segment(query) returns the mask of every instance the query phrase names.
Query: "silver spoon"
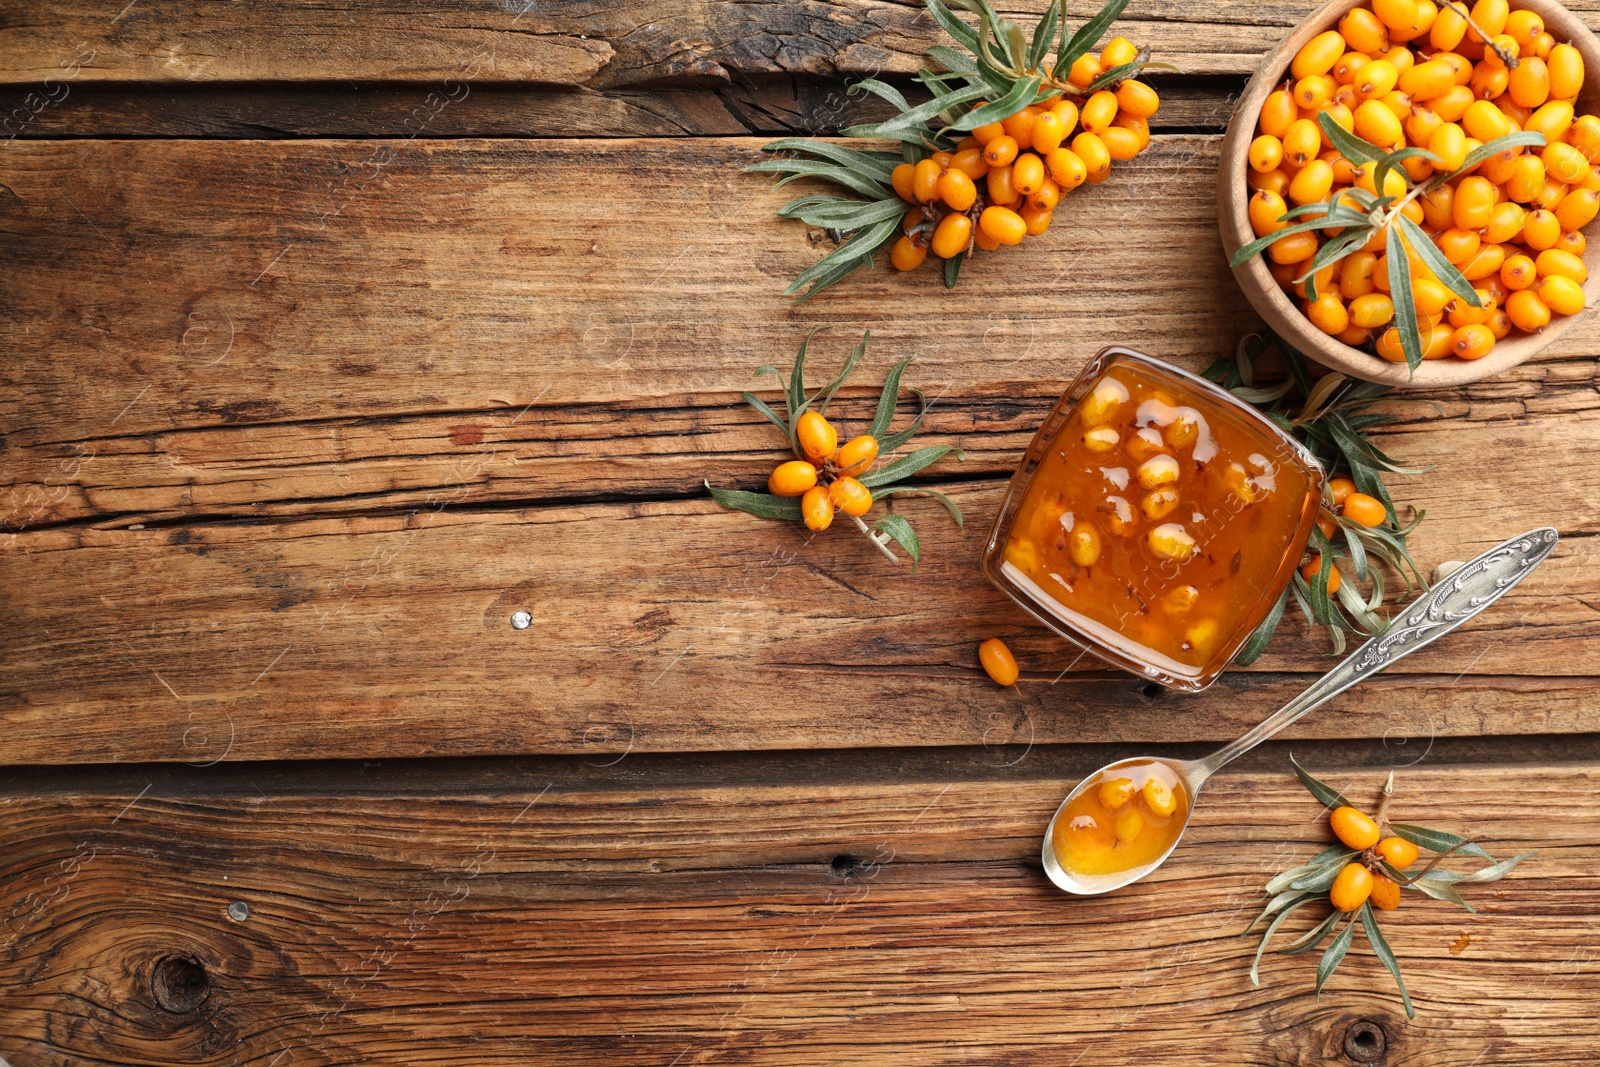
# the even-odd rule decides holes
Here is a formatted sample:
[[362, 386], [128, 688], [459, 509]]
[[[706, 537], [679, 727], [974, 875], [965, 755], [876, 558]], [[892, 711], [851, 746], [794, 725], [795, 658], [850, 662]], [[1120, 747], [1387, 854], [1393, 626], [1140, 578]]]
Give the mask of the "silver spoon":
[[[1182, 760], [1159, 757], [1137, 757], [1113, 762], [1083, 780], [1062, 802], [1046, 830], [1042, 853], [1043, 867], [1053, 883], [1065, 892], [1081, 895], [1103, 894], [1143, 878], [1162, 864], [1182, 837], [1200, 790], [1209, 777], [1232, 760], [1270, 738], [1332, 698], [1471, 619], [1514, 587], [1553, 551], [1559, 537], [1556, 530], [1544, 526], [1514, 537], [1461, 566], [1406, 608], [1387, 631], [1368, 640], [1317, 681], [1252, 730], [1202, 760]], [[1056, 825], [1074, 799], [1117, 769], [1163, 764], [1175, 774], [1186, 794], [1186, 808], [1171, 817], [1184, 820], [1176, 836], [1163, 854], [1139, 866], [1109, 874], [1077, 874], [1063, 867], [1052, 844]]]

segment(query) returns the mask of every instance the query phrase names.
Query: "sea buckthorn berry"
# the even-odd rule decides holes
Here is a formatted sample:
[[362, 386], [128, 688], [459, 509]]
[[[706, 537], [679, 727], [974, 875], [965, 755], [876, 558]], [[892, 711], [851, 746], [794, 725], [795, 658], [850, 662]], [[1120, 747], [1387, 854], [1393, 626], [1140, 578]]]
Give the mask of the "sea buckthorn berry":
[[1582, 286], [1568, 276], [1555, 275], [1544, 278], [1540, 283], [1536, 293], [1554, 314], [1573, 315], [1583, 310], [1585, 303], [1585, 294]]
[[1137, 478], [1140, 485], [1148, 490], [1175, 483], [1179, 477], [1180, 469], [1176, 459], [1167, 454], [1157, 454], [1150, 457], [1141, 463], [1137, 471]]
[[[1386, 51], [1374, 57], [1389, 60], [1401, 73], [1416, 63], [1417, 57], [1404, 43], [1391, 32], [1391, 47]], [[1427, 21], [1430, 26], [1436, 11], [1431, 0], [1424, 0], [1424, 4], [1419, 4], [1419, 13], [1425, 6], [1428, 11]], [[1427, 32], [1425, 28], [1419, 32]]]
[[1420, 104], [1413, 104], [1409, 113], [1402, 121], [1409, 144], [1427, 145], [1435, 131], [1443, 125], [1443, 121], [1432, 109]]
[[1147, 536], [1147, 545], [1153, 553], [1162, 558], [1177, 561], [1186, 560], [1192, 555], [1197, 544], [1180, 523], [1166, 523], [1151, 529]]
[[1584, 63], [1581, 52], [1569, 44], [1557, 44], [1551, 48], [1547, 62], [1550, 79], [1550, 96], [1555, 99], [1571, 99], [1576, 97], [1584, 82]]
[[1059, 117], [1049, 111], [1035, 118], [1032, 130], [1032, 147], [1035, 152], [1045, 155], [1059, 147], [1066, 132]]
[[1129, 115], [1120, 111], [1108, 129], [1124, 129], [1134, 134], [1139, 152], [1148, 146], [1151, 137], [1148, 120], [1144, 118]]
[[1492, 36], [1492, 47], [1484, 47], [1481, 66], [1493, 69], [1497, 68], [1502, 69], [1506, 68], [1506, 56], [1513, 62], [1519, 62], [1520, 44], [1508, 34], [1502, 34]]
[[817, 484], [817, 470], [811, 463], [800, 460], [793, 460], [780, 464], [769, 477], [768, 487], [771, 494], [782, 497], [798, 497]]
[[1144, 802], [1152, 814], [1158, 817], [1172, 816], [1176, 809], [1176, 799], [1169, 785], [1159, 778], [1151, 777], [1146, 780], [1141, 791]]
[[1496, 307], [1496, 299], [1485, 289], [1476, 287], [1474, 291], [1481, 306], [1475, 307], [1458, 297], [1451, 300], [1446, 309], [1448, 320], [1451, 326], [1457, 328], [1469, 325], [1478, 325], [1486, 323]]
[[1569, 186], [1549, 176], [1547, 167], [1547, 179], [1544, 187], [1531, 203], [1540, 208], [1553, 211], [1569, 190]]
[[1373, 883], [1369, 897], [1370, 902], [1376, 907], [1382, 910], [1391, 911], [1399, 907], [1401, 900], [1401, 888], [1398, 883], [1383, 875], [1373, 875]]
[[830, 527], [834, 517], [835, 509], [829, 490], [819, 485], [807, 489], [802, 496], [801, 509], [804, 522], [809, 529], [820, 532]]
[[1547, 143], [1564, 138], [1573, 125], [1574, 113], [1572, 103], [1564, 101], [1549, 101], [1536, 109], [1522, 125], [1525, 131], [1542, 133], [1546, 138]]
[[1413, 301], [1418, 312], [1427, 315], [1440, 315], [1453, 297], [1451, 291], [1431, 277], [1413, 277]]
[[1332, 187], [1333, 177], [1331, 165], [1320, 159], [1314, 159], [1305, 165], [1292, 179], [1289, 189], [1289, 198], [1297, 204], [1317, 203], [1326, 199]]
[[1023, 219], [1026, 229], [1026, 234], [1032, 236], [1040, 236], [1048, 230], [1053, 218], [1053, 210], [1034, 205], [1031, 201], [1022, 206], [1019, 210], [1019, 215]]
[[1353, 301], [1364, 295], [1372, 293], [1375, 289], [1373, 274], [1376, 257], [1370, 252], [1358, 251], [1347, 256], [1338, 264], [1338, 284], [1341, 295], [1352, 300], [1352, 317], [1354, 313]]
[[983, 161], [983, 147], [979, 146], [961, 150], [955, 153], [950, 164], [951, 169], [962, 173], [974, 182], [982, 178], [988, 173], [988, 165]]
[[1362, 907], [1371, 895], [1374, 881], [1372, 873], [1360, 863], [1350, 863], [1345, 866], [1336, 877], [1329, 891], [1329, 899], [1333, 906], [1341, 912], [1352, 912]]
[[1505, 309], [1507, 316], [1515, 327], [1525, 333], [1536, 333], [1550, 323], [1551, 310], [1533, 290], [1525, 289], [1512, 293], [1507, 299]]
[[1261, 132], [1281, 139], [1291, 124], [1299, 118], [1299, 109], [1288, 90], [1278, 89], [1271, 93], [1264, 102], [1258, 122]]
[[915, 165], [910, 163], [901, 163], [894, 168], [891, 174], [891, 184], [895, 192], [904, 200], [908, 202], [915, 202], [914, 179]]
[[1403, 347], [1398, 328], [1391, 327], [1380, 335], [1374, 347], [1377, 355], [1384, 360], [1394, 363], [1406, 363], [1407, 359]]
[[[1322, 558], [1320, 554], [1300, 568], [1301, 577], [1309, 583], [1315, 579], [1320, 573], [1322, 564]], [[1340, 573], [1336, 565], [1330, 564], [1330, 568], [1327, 591], [1329, 595], [1336, 594], [1342, 582]]]
[[1099, 453], [1106, 453], [1111, 451], [1117, 446], [1121, 439], [1120, 432], [1111, 427], [1096, 427], [1085, 432], [1082, 440], [1089, 451]]
[[1523, 108], [1538, 108], [1546, 103], [1550, 95], [1550, 81], [1548, 69], [1544, 61], [1535, 55], [1520, 59], [1517, 67], [1509, 72], [1508, 89], [1511, 100]]
[[1324, 512], [1316, 521], [1316, 526], [1323, 536], [1331, 539], [1338, 527], [1335, 521], [1326, 517]]
[[1402, 837], [1391, 836], [1381, 840], [1376, 846], [1379, 856], [1397, 869], [1402, 871], [1417, 861], [1419, 854], [1418, 846]]
[[1349, 306], [1349, 317], [1352, 324], [1363, 329], [1374, 329], [1388, 324], [1393, 320], [1394, 312], [1392, 301], [1390, 297], [1380, 293], [1373, 292], [1354, 297]]
[[1115, 96], [1121, 112], [1134, 117], [1147, 118], [1155, 113], [1159, 108], [1159, 97], [1155, 90], [1143, 82], [1128, 78], [1116, 91]]
[[1297, 81], [1294, 91], [1295, 102], [1302, 111], [1316, 111], [1322, 109], [1332, 101], [1338, 85], [1329, 75], [1314, 75]]
[[1461, 121], [1466, 132], [1474, 138], [1486, 143], [1497, 138], [1504, 136], [1510, 132], [1510, 124], [1505, 114], [1491, 102], [1485, 99], [1479, 99], [1466, 109]]
[[1372, 847], [1379, 842], [1381, 835], [1378, 825], [1373, 819], [1357, 809], [1346, 805], [1335, 808], [1330, 814], [1330, 826], [1339, 840], [1349, 848], [1362, 851]]
[[1431, 59], [1415, 65], [1400, 74], [1397, 84], [1399, 88], [1414, 100], [1420, 102], [1435, 99], [1456, 86], [1455, 68], [1448, 63], [1437, 59]]
[[1558, 141], [1545, 146], [1540, 154], [1545, 164], [1547, 174], [1549, 178], [1568, 185], [1580, 182], [1590, 173], [1590, 163], [1577, 148], [1563, 142]]
[[1489, 224], [1484, 233], [1484, 240], [1489, 243], [1503, 244], [1512, 240], [1519, 235], [1524, 224], [1526, 212], [1520, 205], [1506, 200], [1495, 205]]
[[1183, 615], [1191, 611], [1199, 599], [1200, 594], [1198, 588], [1192, 585], [1184, 585], [1173, 588], [1163, 597], [1162, 604], [1165, 611], [1172, 615]]
[[1386, 29], [1405, 31], [1415, 23], [1418, 14], [1416, 0], [1375, 0], [1371, 5], [1373, 13]]
[[1130, 399], [1131, 394], [1125, 385], [1114, 378], [1108, 378], [1097, 385], [1092, 392], [1079, 403], [1078, 412], [1085, 422], [1092, 426], [1104, 423], [1125, 403]]
[[1353, 84], [1364, 101], [1384, 97], [1395, 89], [1400, 72], [1388, 60], [1376, 59], [1357, 70]]
[[800, 417], [796, 425], [796, 437], [807, 459], [816, 464], [833, 456], [837, 450], [838, 439], [837, 430], [825, 417], [814, 411], [806, 411]]
[[1377, 100], [1366, 100], [1355, 109], [1354, 118], [1356, 135], [1382, 148], [1390, 148], [1403, 139], [1403, 131], [1400, 121], [1391, 110]]
[[925, 210], [920, 207], [913, 207], [902, 216], [901, 227], [902, 232], [908, 234], [925, 220]]
[[[1453, 209], [1454, 185], [1444, 184], [1425, 192], [1417, 201], [1422, 208], [1426, 223], [1436, 229], [1446, 228], [1453, 224]], [[1464, 147], [1462, 153], [1464, 158], [1465, 152]]]
[[1505, 248], [1497, 244], [1483, 243], [1473, 255], [1459, 265], [1460, 272], [1469, 281], [1475, 282], [1483, 281], [1496, 276], [1506, 257]]
[[1126, 452], [1135, 462], [1141, 462], [1151, 457], [1165, 452], [1166, 444], [1159, 429], [1153, 426], [1139, 428], [1127, 441]]
[[[1469, 86], [1476, 96], [1485, 101], [1494, 101], [1501, 97], [1507, 90], [1509, 82], [1509, 71], [1504, 67], [1492, 67], [1483, 62], [1474, 71]], [[1507, 130], [1510, 129], [1508, 118]]]
[[[1352, 50], [1344, 53], [1331, 71], [1336, 83], [1342, 86], [1352, 86], [1358, 72], [1360, 68], [1371, 62], [1371, 57], [1361, 52]], [[1359, 99], [1359, 93], [1352, 90], [1355, 95], [1355, 99]], [[1336, 100], [1339, 92], [1336, 91]]]
[[1267, 189], [1281, 196], [1286, 195], [1290, 179], [1289, 175], [1283, 168], [1271, 172], [1263, 173], [1252, 170], [1246, 170], [1246, 185], [1253, 190]]
[[[1458, 169], [1464, 161], [1467, 153], [1465, 132], [1456, 123], [1442, 123], [1429, 135], [1425, 148], [1440, 158], [1439, 169], [1448, 172]], [[1452, 188], [1447, 185], [1438, 188], [1447, 189]]]
[[[1046, 178], [1040, 188], [1028, 197], [1028, 204], [1036, 209], [1048, 211], [1052, 210], [1059, 204], [1061, 193], [1059, 185], [1052, 178]], [[1520, 217], [1517, 224], [1520, 231]]]
[[1565, 135], [1570, 143], [1575, 147], [1592, 163], [1600, 158], [1600, 117], [1592, 115], [1584, 115], [1572, 121]]
[[1281, 142], [1282, 160], [1292, 167], [1303, 167], [1317, 157], [1321, 148], [1321, 132], [1316, 123], [1309, 119], [1298, 119], [1288, 127]]
[[1554, 210], [1555, 218], [1564, 231], [1574, 231], [1582, 229], [1600, 213], [1600, 193], [1587, 189], [1580, 188], [1572, 190], [1559, 202]]
[[[1471, 21], [1481, 28], [1491, 38], [1502, 32], [1509, 16], [1509, 0], [1477, 0], [1471, 11]], [[1469, 30], [1469, 40], [1482, 40], [1475, 30]]]
[[1485, 178], [1495, 185], [1501, 185], [1508, 181], [1515, 172], [1517, 163], [1521, 157], [1521, 149], [1513, 147], [1494, 154], [1478, 166], [1476, 174]]
[[1511, 174], [1504, 182], [1505, 193], [1509, 200], [1519, 204], [1525, 204], [1533, 201], [1543, 190], [1546, 178], [1544, 161], [1537, 155], [1523, 155], [1516, 158]]
[[1074, 62], [1069, 73], [1068, 81], [1073, 85], [1081, 89], [1085, 89], [1102, 73], [1099, 58], [1091, 54], [1085, 54]]
[[1080, 113], [1079, 124], [1084, 131], [1098, 133], [1108, 127], [1118, 111], [1118, 103], [1115, 94], [1107, 90], [1100, 90], [1093, 94], [1084, 104]]
[[1313, 325], [1326, 334], [1335, 335], [1344, 331], [1350, 324], [1350, 319], [1347, 309], [1336, 293], [1319, 293], [1318, 298], [1305, 304], [1304, 312]]
[[984, 147], [983, 160], [990, 168], [1006, 166], [1010, 164], [1017, 158], [1019, 147], [1016, 139], [1008, 135], [1003, 134], [986, 143]]
[[1339, 32], [1350, 48], [1369, 54], [1379, 53], [1388, 47], [1388, 30], [1372, 11], [1362, 7], [1357, 7], [1344, 14], [1338, 25]]
[[1169, 486], [1150, 491], [1141, 502], [1141, 509], [1147, 518], [1153, 521], [1164, 518], [1177, 508], [1180, 498], [1176, 490]]
[[1333, 68], [1346, 49], [1346, 41], [1336, 30], [1330, 30], [1318, 35], [1301, 48], [1292, 60], [1290, 69], [1293, 77], [1299, 79], [1312, 75], [1324, 74]]
[[1560, 234], [1561, 227], [1553, 212], [1542, 208], [1528, 213], [1525, 219], [1522, 234], [1522, 243], [1536, 251], [1542, 251], [1553, 247]]
[[1481, 358], [1492, 349], [1495, 341], [1492, 331], [1485, 325], [1467, 325], [1454, 330], [1450, 340], [1451, 354], [1461, 359], [1472, 360]]
[[1526, 10], [1513, 10], [1509, 14], [1503, 31], [1510, 36], [1525, 50], [1531, 46], [1540, 34], [1544, 33], [1545, 27], [1542, 19], [1537, 13]]
[[1036, 118], [1042, 111], [1036, 106], [1031, 105], [1001, 120], [1006, 134], [1014, 139], [1022, 151], [1032, 146], [1032, 129]]
[[940, 221], [933, 235], [931, 246], [933, 253], [941, 258], [949, 259], [966, 252], [970, 246], [973, 228], [971, 220], [967, 215], [952, 211]]
[[917, 163], [914, 171], [913, 190], [916, 200], [925, 203], [937, 198], [937, 188], [942, 169], [939, 163], [931, 159], [926, 159]]
[[982, 230], [995, 240], [1004, 245], [1018, 245], [1025, 237], [1027, 228], [1026, 223], [1018, 213], [1005, 207], [991, 206], [984, 209], [980, 216], [979, 225]]
[[953, 152], [945, 151], [940, 151], [932, 154], [929, 158], [933, 161], [938, 164], [942, 171], [950, 166], [953, 159]]
[[1337, 266], [1329, 265], [1318, 270], [1308, 279], [1296, 281], [1293, 287], [1295, 293], [1303, 299], [1309, 299], [1307, 281], [1314, 283], [1314, 289], [1319, 296], [1330, 293], [1336, 297], [1343, 295], [1334, 282]]
[[1012, 167], [1012, 185], [1016, 192], [1026, 195], [1036, 192], [1042, 185], [1045, 178], [1045, 168], [1042, 160], [1035, 153], [1029, 152], [1018, 156]]
[[1099, 558], [1102, 546], [1098, 530], [1091, 522], [1077, 522], [1068, 535], [1068, 553], [1073, 562], [1080, 567], [1091, 567]]
[[1071, 149], [1084, 163], [1089, 184], [1097, 184], [1106, 180], [1110, 172], [1111, 157], [1105, 143], [1094, 133], [1086, 131], [1076, 135], [1071, 144]]
[[1429, 30], [1429, 43], [1435, 51], [1447, 51], [1454, 48], [1461, 42], [1467, 30], [1466, 18], [1452, 6], [1442, 6]]
[[[1004, 128], [1001, 122], [994, 122], [975, 127], [972, 131], [972, 135], [982, 146], [986, 146], [991, 140], [1004, 135]], [[986, 102], [979, 100], [975, 106], [980, 108]]]
[[1139, 132], [1114, 124], [1099, 133], [1101, 138], [1111, 159], [1118, 161], [1125, 161], [1133, 159], [1143, 147]]
[[1428, 102], [1428, 106], [1445, 122], [1459, 122], [1476, 98], [1469, 87], [1459, 85], [1452, 87], [1444, 93]]
[[880, 443], [877, 438], [871, 435], [860, 435], [840, 447], [835, 457], [835, 462], [843, 474], [860, 475], [868, 469], [879, 453]]
[[1012, 167], [1008, 165], [991, 169], [985, 177], [985, 183], [990, 202], [1002, 206], [1008, 206], [1017, 202], [1020, 197], [1012, 185]]
[[832, 482], [827, 489], [834, 504], [848, 515], [857, 516], [866, 514], [872, 506], [873, 498], [870, 490], [854, 477], [844, 476]]
[[1360, 492], [1350, 493], [1344, 501], [1341, 508], [1341, 515], [1363, 526], [1371, 528], [1381, 526], [1387, 518], [1387, 512], [1383, 503], [1376, 498]]
[[1069, 192], [1083, 184], [1087, 176], [1087, 170], [1084, 161], [1068, 148], [1059, 148], [1048, 154], [1046, 162], [1052, 178], [1063, 192]]
[[1061, 124], [1063, 139], [1071, 135], [1078, 123], [1079, 111], [1077, 104], [1069, 99], [1063, 98], [1050, 106], [1049, 113], [1055, 116]]
[[1102, 782], [1098, 790], [1098, 798], [1104, 807], [1113, 812], [1131, 801], [1137, 789], [1134, 782], [1131, 778], [1122, 777]]
[[891, 248], [890, 257], [891, 264], [898, 270], [905, 271], [917, 269], [925, 260], [929, 250], [924, 246], [917, 244], [909, 236], [901, 236]]
[[956, 212], [963, 212], [972, 206], [977, 197], [977, 190], [972, 178], [962, 171], [953, 168], [948, 170], [939, 178], [937, 189], [939, 197]]
[[1100, 69], [1101, 73], [1134, 61], [1137, 57], [1138, 49], [1128, 38], [1118, 36], [1111, 39], [1104, 47], [1099, 58]]
[[1014, 685], [1019, 676], [1019, 671], [1015, 658], [1005, 643], [1000, 638], [990, 638], [980, 644], [978, 652], [981, 665], [992, 680], [1003, 686]]
[[1289, 223], [1283, 217], [1288, 209], [1282, 197], [1268, 190], [1258, 190], [1251, 196], [1248, 206], [1248, 214], [1254, 234], [1259, 237], [1274, 233], [1286, 227]]
[[1474, 230], [1453, 227], [1444, 231], [1434, 239], [1434, 243], [1452, 264], [1459, 265], [1468, 261], [1477, 253], [1481, 244], [1481, 236]]
[[1122, 844], [1132, 843], [1145, 829], [1145, 820], [1137, 807], [1131, 807], [1115, 816], [1114, 825], [1117, 843]]
[[1586, 237], [1583, 233], [1575, 231], [1563, 231], [1559, 237], [1554, 247], [1572, 254], [1581, 258], [1586, 254]]
[[1535, 260], [1536, 269], [1539, 277], [1560, 276], [1568, 277], [1581, 284], [1587, 280], [1587, 269], [1583, 261], [1570, 253], [1554, 248], [1550, 248], [1539, 253]]
[[1491, 316], [1487, 324], [1495, 336], [1497, 341], [1504, 339], [1512, 331], [1513, 326], [1507, 313], [1502, 309], [1497, 309]]
[[1278, 239], [1268, 246], [1268, 255], [1274, 262], [1282, 264], [1301, 264], [1315, 255], [1319, 245], [1317, 238], [1311, 232], [1301, 231]]
[[1497, 198], [1497, 189], [1487, 178], [1471, 175], [1461, 179], [1456, 189], [1452, 207], [1454, 226], [1466, 229], [1477, 229], [1488, 226]]
[[1330, 480], [1327, 484], [1335, 507], [1342, 506], [1349, 496], [1357, 491], [1355, 483], [1350, 478], [1342, 477], [1337, 477]]

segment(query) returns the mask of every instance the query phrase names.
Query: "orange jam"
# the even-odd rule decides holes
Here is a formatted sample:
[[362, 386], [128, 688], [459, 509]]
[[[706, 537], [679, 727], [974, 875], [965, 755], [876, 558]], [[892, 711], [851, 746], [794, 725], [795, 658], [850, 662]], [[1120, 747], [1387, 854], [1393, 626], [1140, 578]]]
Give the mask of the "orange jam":
[[1117, 357], [1083, 394], [1041, 456], [1006, 535], [999, 569], [1045, 619], [1101, 649], [1113, 661], [1184, 688], [1199, 688], [1220, 673], [1285, 588], [1315, 518], [1322, 485], [1313, 459], [1265, 420], [1148, 359]]
[[1070, 873], [1083, 876], [1113, 874], [1145, 866], [1161, 858], [1176, 841], [1185, 824], [1189, 800], [1180, 779], [1168, 765], [1153, 760], [1121, 764], [1098, 775], [1056, 816], [1051, 843], [1058, 861]]

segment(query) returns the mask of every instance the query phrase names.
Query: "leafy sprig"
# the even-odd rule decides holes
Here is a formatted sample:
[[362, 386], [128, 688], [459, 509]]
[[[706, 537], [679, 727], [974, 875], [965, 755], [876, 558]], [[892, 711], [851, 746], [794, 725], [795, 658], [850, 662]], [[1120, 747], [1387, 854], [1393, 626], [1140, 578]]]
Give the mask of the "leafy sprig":
[[[969, 131], [1066, 94], [1078, 98], [1116, 86], [1145, 68], [1172, 65], [1152, 62], [1144, 49], [1133, 60], [1102, 73], [1086, 86], [1069, 81], [1072, 65], [1093, 49], [1129, 1], [1110, 0], [1068, 38], [1066, 0], [1053, 0], [1029, 36], [1021, 26], [997, 14], [988, 0], [951, 0], [957, 6], [979, 16], [976, 29], [954, 15], [942, 0], [923, 0], [930, 14], [962, 50], [936, 44], [926, 54], [940, 69], [921, 68], [915, 78], [933, 97], [914, 107], [897, 87], [877, 79], [864, 79], [850, 89], [874, 94], [894, 107], [898, 114], [881, 122], [850, 126], [841, 132], [845, 138], [899, 141], [900, 151], [853, 148], [811, 138], [785, 138], [764, 146], [765, 151], [787, 154], [752, 164], [744, 170], [784, 175], [775, 188], [800, 178], [818, 178], [842, 187], [854, 196], [819, 194], [797, 197], [777, 213], [841, 235], [841, 244], [790, 282], [785, 293], [804, 292], [795, 303], [803, 302], [874, 260], [896, 237], [901, 220], [911, 206], [894, 192], [889, 182], [895, 165], [917, 162], [941, 151], [950, 151]], [[945, 260], [945, 287], [956, 285], [965, 253]]]
[[[1280, 239], [1293, 234], [1342, 227], [1341, 231], [1321, 246], [1304, 273], [1294, 280], [1304, 285], [1307, 300], [1316, 300], [1315, 274], [1363, 248], [1378, 232], [1386, 232], [1387, 275], [1394, 308], [1394, 324], [1411, 374], [1423, 360], [1423, 345], [1412, 286], [1411, 255], [1416, 255], [1437, 280], [1473, 309], [1483, 307], [1474, 288], [1414, 220], [1404, 214], [1406, 207], [1436, 189], [1467, 174], [1504, 150], [1544, 146], [1546, 137], [1535, 131], [1517, 131], [1490, 141], [1469, 152], [1460, 167], [1415, 182], [1402, 164], [1415, 158], [1439, 165], [1443, 160], [1426, 149], [1411, 147], [1387, 151], [1342, 128], [1328, 111], [1320, 111], [1316, 119], [1324, 135], [1344, 159], [1366, 171], [1372, 188], [1352, 187], [1341, 191], [1331, 200], [1290, 208], [1278, 221], [1287, 223], [1283, 228], [1249, 242], [1235, 252], [1229, 265], [1236, 268]], [[1399, 180], [1403, 192], [1389, 193], [1392, 175]]]
[[[1402, 891], [1412, 890], [1432, 898], [1457, 903], [1471, 913], [1476, 910], [1459, 892], [1458, 886], [1496, 882], [1533, 854], [1532, 850], [1497, 862], [1485, 849], [1460, 835], [1414, 825], [1387, 822], [1387, 811], [1393, 796], [1394, 776], [1391, 772], [1382, 792], [1375, 819], [1383, 836], [1397, 836], [1435, 854], [1421, 869], [1411, 874], [1397, 869], [1371, 849], [1362, 852], [1337, 844], [1328, 846], [1304, 863], [1278, 874], [1263, 887], [1270, 900], [1259, 915], [1240, 933], [1246, 937], [1266, 921], [1249, 973], [1253, 985], [1260, 986], [1259, 963], [1270, 942], [1287, 917], [1305, 905], [1325, 901], [1341, 870], [1356, 861], [1396, 882]], [[1416, 1016], [1394, 952], [1381, 930], [1370, 899], [1351, 913], [1333, 909], [1323, 920], [1275, 952], [1292, 956], [1309, 952], [1333, 937], [1318, 964], [1315, 987], [1318, 994], [1349, 951], [1358, 924], [1376, 955], [1396, 981], [1408, 1018]], [[1293, 769], [1312, 796], [1327, 809], [1348, 805], [1343, 793], [1315, 777], [1290, 755]], [[1471, 873], [1461, 874], [1441, 868], [1438, 863], [1449, 855], [1473, 855], [1490, 864]]]
[[[1266, 416], [1309, 448], [1331, 476], [1348, 475], [1358, 491], [1382, 501], [1387, 513], [1383, 524], [1370, 528], [1336, 513], [1327, 495], [1309, 547], [1322, 558], [1321, 570], [1309, 580], [1297, 573], [1275, 607], [1234, 661], [1241, 666], [1251, 664], [1264, 652], [1292, 599], [1310, 626], [1328, 629], [1336, 655], [1346, 650], [1346, 632], [1363, 638], [1385, 631], [1390, 623], [1380, 612], [1387, 595], [1386, 571], [1400, 578], [1408, 598], [1416, 586], [1426, 589], [1429, 584], [1409, 552], [1406, 541], [1426, 514], [1415, 510], [1402, 521], [1383, 478], [1387, 474], [1420, 474], [1431, 468], [1404, 467], [1373, 443], [1368, 434], [1393, 421], [1395, 416], [1371, 409], [1392, 392], [1390, 387], [1331, 373], [1315, 378], [1305, 357], [1274, 334], [1248, 336], [1240, 342], [1233, 359], [1218, 360], [1204, 375], [1263, 411]], [[1271, 385], [1257, 384], [1258, 363], [1275, 351], [1287, 366], [1287, 377]], [[1336, 592], [1328, 592], [1335, 564], [1356, 581], [1342, 579]], [[1356, 582], [1369, 586], [1366, 595], [1357, 590]]]
[[[911, 424], [890, 433], [898, 405], [903, 373], [916, 358], [915, 354], [893, 365], [888, 371], [867, 433], [879, 442], [878, 459], [872, 467], [855, 477], [878, 499], [897, 496], [923, 496], [939, 501], [959, 528], [965, 525], [960, 507], [947, 495], [930, 487], [915, 485], [906, 481], [952, 453], [960, 461], [966, 453], [952, 446], [929, 446], [895, 457], [894, 453], [910, 442], [922, 425], [929, 405], [924, 393], [913, 387], [906, 387], [917, 398], [919, 409]], [[867, 352], [870, 329], [852, 350], [838, 374], [813, 394], [806, 391], [804, 373], [811, 339], [823, 326], [808, 332], [787, 375], [771, 364], [756, 369], [755, 377], [776, 376], [782, 387], [782, 411], [748, 391], [741, 398], [785, 434], [796, 459], [805, 459], [796, 431], [802, 415], [813, 410], [824, 416], [830, 404]], [[799, 522], [803, 521], [800, 499], [767, 493], [714, 487], [704, 483], [717, 504], [762, 518]], [[920, 562], [922, 549], [911, 522], [901, 515], [889, 512], [870, 526], [858, 516], [849, 516], [861, 532], [891, 561], [899, 560], [888, 545], [898, 543], [916, 564]]]

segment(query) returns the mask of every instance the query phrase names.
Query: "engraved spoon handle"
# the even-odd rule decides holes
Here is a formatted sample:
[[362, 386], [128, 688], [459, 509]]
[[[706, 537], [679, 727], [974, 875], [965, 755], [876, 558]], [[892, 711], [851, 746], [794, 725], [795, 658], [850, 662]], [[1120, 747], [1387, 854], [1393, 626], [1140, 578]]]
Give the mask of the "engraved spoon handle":
[[1514, 587], [1552, 552], [1559, 538], [1556, 530], [1543, 526], [1510, 539], [1471, 560], [1404, 609], [1387, 631], [1371, 638], [1287, 704], [1243, 736], [1198, 763], [1206, 777], [1235, 758], [1278, 733], [1309, 712], [1359, 682], [1378, 673], [1480, 613]]

